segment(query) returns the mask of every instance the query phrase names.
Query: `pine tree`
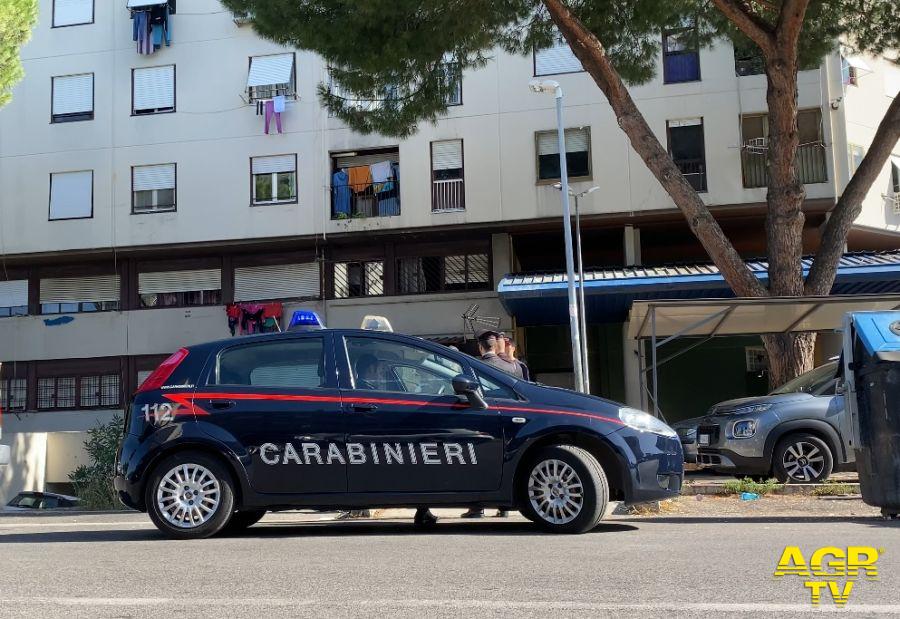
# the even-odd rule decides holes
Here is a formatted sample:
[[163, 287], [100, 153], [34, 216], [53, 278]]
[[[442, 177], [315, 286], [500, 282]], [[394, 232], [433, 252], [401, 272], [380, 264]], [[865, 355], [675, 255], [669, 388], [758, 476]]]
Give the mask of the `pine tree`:
[[37, 16], [37, 0], [1, 0], [0, 5], [0, 108], [10, 101], [12, 88], [24, 75], [19, 55], [19, 48], [30, 38], [31, 30]]

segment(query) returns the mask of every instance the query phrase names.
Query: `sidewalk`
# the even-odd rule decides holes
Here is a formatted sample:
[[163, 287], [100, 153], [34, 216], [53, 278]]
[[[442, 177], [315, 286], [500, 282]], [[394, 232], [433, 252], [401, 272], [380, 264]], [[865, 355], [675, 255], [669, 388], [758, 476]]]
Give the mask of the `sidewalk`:
[[[849, 494], [856, 495], [860, 494], [858, 474], [854, 472], [843, 472], [832, 474], [825, 484], [801, 484], [795, 483], [781, 484], [769, 494], [776, 495], [814, 495], [826, 492], [826, 488], [830, 485], [840, 485], [843, 494]], [[717, 475], [701, 470], [687, 470], [681, 494], [685, 496], [698, 495], [719, 495], [728, 494], [726, 483], [736, 481], [736, 477], [725, 475]]]

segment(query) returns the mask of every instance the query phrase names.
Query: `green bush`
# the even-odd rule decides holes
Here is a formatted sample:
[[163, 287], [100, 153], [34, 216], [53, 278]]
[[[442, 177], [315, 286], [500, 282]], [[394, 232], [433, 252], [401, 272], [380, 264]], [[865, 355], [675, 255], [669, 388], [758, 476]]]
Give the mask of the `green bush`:
[[111, 510], [120, 508], [113, 485], [116, 452], [124, 429], [124, 421], [122, 416], [116, 415], [107, 423], [98, 422], [97, 426], [88, 431], [88, 437], [84, 444], [90, 459], [90, 465], [80, 465], [69, 476], [76, 494], [81, 500], [81, 507], [90, 510]]
[[725, 482], [724, 486], [726, 493], [733, 494], [740, 494], [746, 492], [757, 494], [761, 496], [769, 493], [779, 488], [780, 484], [774, 479], [770, 479], [760, 482], [754, 481], [752, 478], [746, 477], [742, 479], [732, 480]]

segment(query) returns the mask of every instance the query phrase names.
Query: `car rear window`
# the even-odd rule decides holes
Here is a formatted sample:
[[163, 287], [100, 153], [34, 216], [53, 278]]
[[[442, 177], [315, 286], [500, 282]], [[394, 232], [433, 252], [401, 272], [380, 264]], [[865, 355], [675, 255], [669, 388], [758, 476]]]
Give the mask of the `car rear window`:
[[322, 337], [311, 337], [301, 339], [267, 342], [230, 348], [222, 352], [219, 356], [216, 378], [216, 385], [241, 385], [261, 387], [292, 388], [319, 388], [325, 386], [324, 355], [324, 342]]

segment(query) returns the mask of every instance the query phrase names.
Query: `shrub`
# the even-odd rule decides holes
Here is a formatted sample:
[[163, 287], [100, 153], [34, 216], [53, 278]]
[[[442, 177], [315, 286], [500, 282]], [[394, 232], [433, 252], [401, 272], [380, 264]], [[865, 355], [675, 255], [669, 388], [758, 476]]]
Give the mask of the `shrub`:
[[88, 431], [88, 437], [84, 444], [91, 464], [78, 466], [69, 476], [76, 494], [81, 500], [81, 507], [90, 510], [112, 510], [120, 507], [113, 485], [115, 461], [118, 444], [124, 430], [124, 421], [122, 416], [116, 415], [107, 423], [98, 422], [97, 426]]
[[761, 482], [755, 481], [752, 478], [747, 477], [737, 480], [732, 480], [725, 482], [724, 486], [726, 493], [733, 494], [740, 494], [746, 492], [757, 494], [761, 496], [769, 493], [779, 488], [780, 484], [774, 479], [769, 479]]

